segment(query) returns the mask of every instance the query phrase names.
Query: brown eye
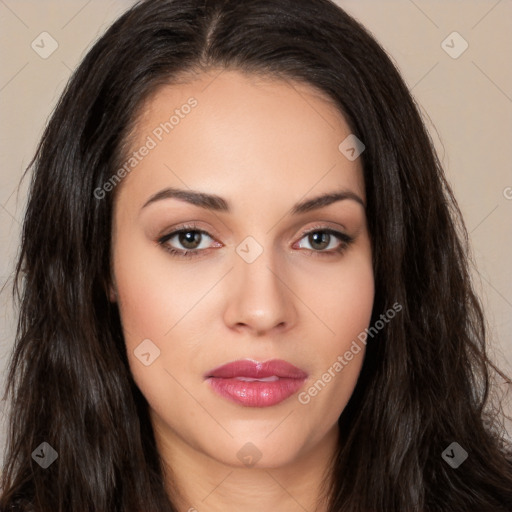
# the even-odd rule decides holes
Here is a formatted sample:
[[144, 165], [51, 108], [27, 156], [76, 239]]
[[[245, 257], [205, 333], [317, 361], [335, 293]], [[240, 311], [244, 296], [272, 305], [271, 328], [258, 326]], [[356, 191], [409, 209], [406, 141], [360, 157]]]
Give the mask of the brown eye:
[[200, 243], [202, 235], [199, 231], [188, 231], [186, 232], [182, 232], [178, 234], [178, 240], [181, 245], [186, 249], [197, 249], [197, 247]]
[[160, 238], [157, 242], [172, 254], [177, 255], [197, 255], [202, 254], [204, 250], [208, 249], [210, 247], [206, 242], [205, 247], [200, 247], [203, 241], [208, 238], [213, 239], [208, 233], [202, 230], [190, 227], [186, 227], [172, 232]]
[[314, 249], [324, 250], [329, 244], [331, 236], [329, 233], [317, 231], [308, 235], [308, 240]]
[[[354, 239], [346, 234], [327, 228], [317, 228], [303, 234], [302, 239], [307, 239], [307, 243], [311, 246], [305, 248], [310, 250], [310, 252], [314, 253], [330, 255], [340, 253], [344, 251]], [[299, 248], [304, 248], [301, 244]], [[330, 248], [330, 251], [325, 249]]]

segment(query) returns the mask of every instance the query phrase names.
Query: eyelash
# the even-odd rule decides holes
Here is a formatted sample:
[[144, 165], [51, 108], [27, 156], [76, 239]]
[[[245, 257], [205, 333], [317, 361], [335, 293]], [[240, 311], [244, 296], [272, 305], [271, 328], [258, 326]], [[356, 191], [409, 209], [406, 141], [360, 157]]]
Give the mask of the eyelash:
[[[307, 249], [307, 252], [312, 256], [328, 257], [343, 253], [354, 241], [354, 238], [346, 234], [324, 226], [318, 225], [311, 228], [301, 234], [299, 240], [310, 234], [320, 232], [328, 234], [338, 238], [341, 243], [338, 249], [328, 251]], [[208, 249], [192, 250], [179, 250], [169, 246], [167, 242], [175, 236], [183, 233], [194, 232], [206, 235], [213, 238], [209, 233], [199, 228], [194, 224], [180, 226], [180, 228], [160, 238], [158, 242], [163, 248], [173, 256], [179, 257], [190, 258], [200, 256], [202, 252]]]

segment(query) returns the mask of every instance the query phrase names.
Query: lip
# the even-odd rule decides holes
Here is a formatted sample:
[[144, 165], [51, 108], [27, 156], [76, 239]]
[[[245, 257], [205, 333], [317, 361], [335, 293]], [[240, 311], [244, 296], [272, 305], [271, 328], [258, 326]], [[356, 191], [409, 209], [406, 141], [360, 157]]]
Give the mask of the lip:
[[[278, 404], [297, 392], [303, 384], [308, 374], [295, 366], [283, 360], [275, 359], [260, 363], [254, 360], [246, 359], [234, 361], [211, 370], [204, 376], [214, 391], [225, 398], [244, 406], [253, 407], [266, 407]], [[241, 379], [270, 379], [266, 381], [257, 380], [248, 381]]]

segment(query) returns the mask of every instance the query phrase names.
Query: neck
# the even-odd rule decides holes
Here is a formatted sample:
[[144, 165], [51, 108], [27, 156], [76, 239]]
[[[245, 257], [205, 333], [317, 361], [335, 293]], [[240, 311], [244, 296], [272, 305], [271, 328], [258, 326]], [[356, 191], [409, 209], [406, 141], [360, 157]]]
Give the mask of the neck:
[[332, 458], [337, 446], [339, 433], [337, 425], [315, 446], [285, 466], [269, 468], [236, 467], [225, 464], [190, 446], [163, 425], [157, 419], [153, 418], [155, 437], [158, 449], [164, 462], [166, 485], [170, 497], [179, 512], [229, 512], [233, 511], [256, 512], [276, 510], [283, 512], [294, 512], [305, 510], [312, 512], [328, 512], [325, 487], [330, 479]]

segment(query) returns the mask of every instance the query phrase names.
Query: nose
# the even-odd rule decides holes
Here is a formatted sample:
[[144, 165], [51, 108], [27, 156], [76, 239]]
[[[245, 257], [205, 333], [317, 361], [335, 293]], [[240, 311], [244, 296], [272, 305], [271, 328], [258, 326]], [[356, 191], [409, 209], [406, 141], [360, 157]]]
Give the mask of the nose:
[[283, 266], [277, 266], [270, 252], [265, 250], [254, 262], [248, 263], [238, 256], [233, 269], [226, 284], [227, 294], [227, 300], [224, 317], [225, 323], [232, 329], [239, 331], [248, 331], [256, 336], [260, 336], [277, 331], [281, 332], [289, 329], [297, 322], [296, 298], [292, 291], [293, 285], [290, 281], [289, 273], [285, 272]]

